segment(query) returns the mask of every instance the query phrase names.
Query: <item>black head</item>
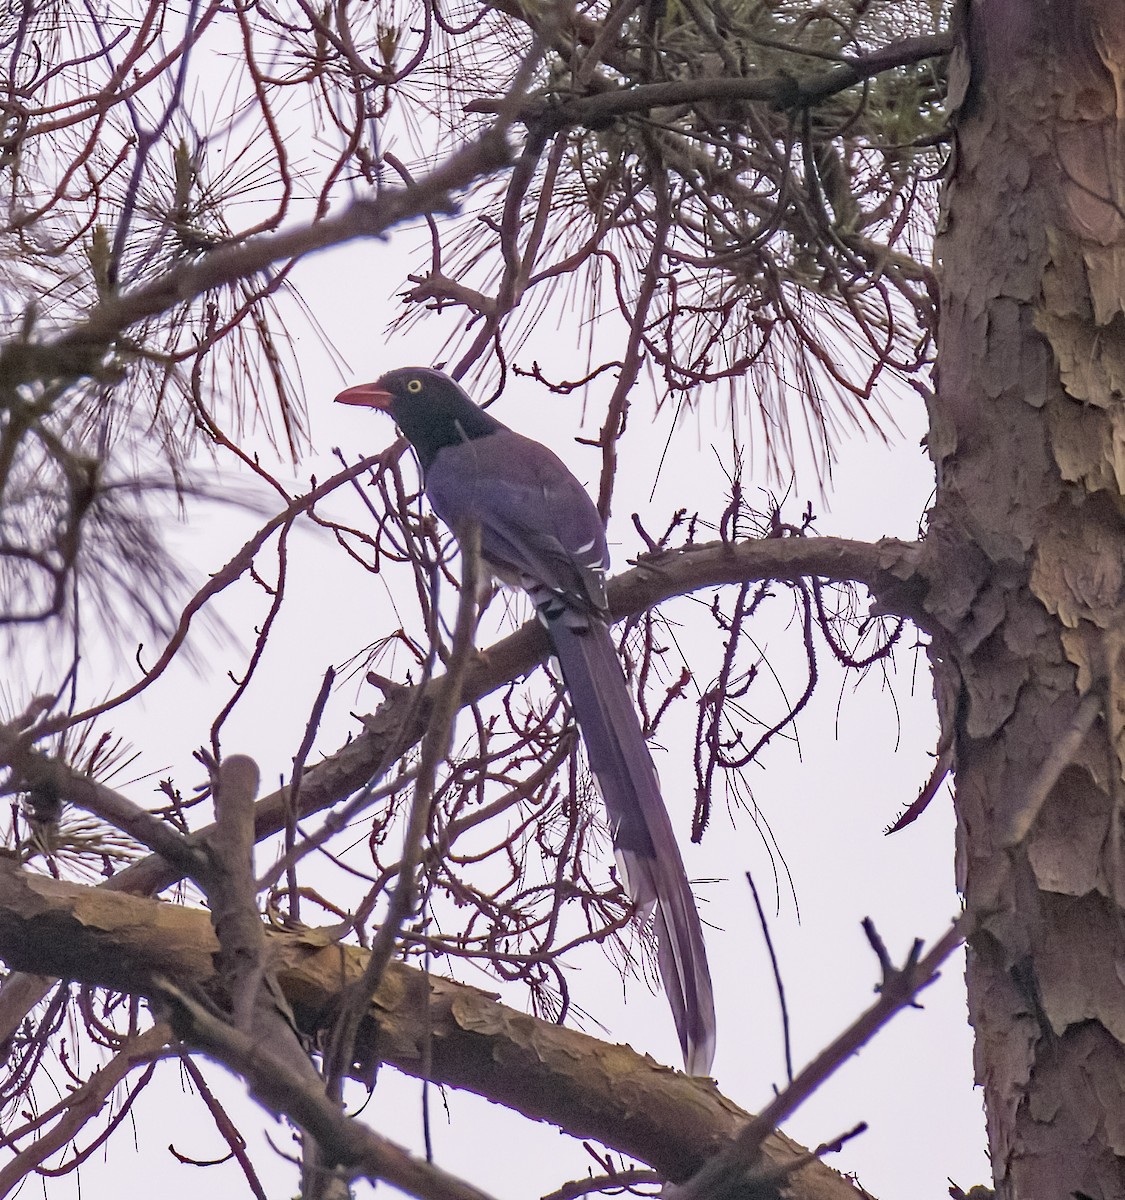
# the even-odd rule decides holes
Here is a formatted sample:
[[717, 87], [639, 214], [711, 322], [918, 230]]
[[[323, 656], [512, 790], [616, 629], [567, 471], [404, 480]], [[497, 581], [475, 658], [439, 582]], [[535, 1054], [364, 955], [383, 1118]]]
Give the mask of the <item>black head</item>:
[[424, 469], [430, 465], [440, 449], [482, 437], [505, 427], [477, 406], [455, 380], [440, 371], [422, 367], [407, 367], [388, 372], [373, 383], [355, 386], [339, 394], [335, 401], [346, 404], [371, 407], [388, 412], [415, 449]]

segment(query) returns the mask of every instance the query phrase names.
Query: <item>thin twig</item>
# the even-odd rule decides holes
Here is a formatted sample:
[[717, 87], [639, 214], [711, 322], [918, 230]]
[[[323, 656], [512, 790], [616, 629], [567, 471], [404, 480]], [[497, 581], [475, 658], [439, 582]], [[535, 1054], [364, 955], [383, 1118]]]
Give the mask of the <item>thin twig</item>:
[[1042, 763], [1020, 804], [1011, 811], [1006, 822], [1002, 822], [997, 842], [1003, 847], [1014, 848], [1024, 841], [1059, 777], [1071, 762], [1104, 706], [1103, 696], [1096, 688], [1083, 696], [1073, 717]]
[[[291, 860], [296, 843], [300, 787], [307, 759], [312, 747], [335, 677], [335, 669], [330, 666], [326, 671], [309, 717], [303, 737], [293, 761], [293, 769], [290, 781], [285, 833], [285, 856]], [[286, 868], [288, 900], [288, 914], [291, 920], [300, 920], [299, 902], [300, 895], [294, 860]]]
[[739, 1188], [747, 1173], [757, 1163], [763, 1139], [784, 1121], [827, 1079], [878, 1032], [899, 1011], [913, 1004], [918, 993], [936, 979], [940, 966], [964, 940], [964, 917], [951, 924], [926, 955], [916, 961], [913, 953], [905, 968], [887, 973], [886, 966], [878, 1000], [807, 1065], [787, 1087], [747, 1124], [728, 1149], [711, 1160], [685, 1184], [665, 1191], [670, 1200], [724, 1200]]
[[382, 787], [366, 786], [347, 804], [331, 812], [319, 830], [305, 838], [286, 853], [257, 881], [258, 891], [267, 890], [275, 886], [283, 874], [289, 873], [308, 854], [320, 848], [330, 839], [345, 828], [367, 808], [399, 792], [417, 776], [417, 767], [411, 767], [404, 770], [392, 780]]
[[161, 1053], [172, 1032], [168, 1025], [159, 1021], [143, 1033], [128, 1039], [114, 1057], [80, 1086], [66, 1096], [65, 1100], [57, 1107], [63, 1110], [56, 1123], [34, 1142], [17, 1152], [0, 1170], [0, 1200], [27, 1182], [37, 1166], [73, 1141], [86, 1123], [104, 1110], [110, 1096], [130, 1071], [140, 1064], [150, 1062]]
[[404, 846], [397, 882], [391, 895], [387, 913], [373, 941], [371, 953], [362, 978], [348, 989], [332, 1034], [325, 1065], [330, 1094], [336, 1094], [346, 1078], [360, 1022], [394, 952], [401, 928], [415, 908], [417, 893], [417, 870], [422, 854], [422, 843], [429, 824], [437, 773], [448, 752], [454, 721], [461, 705], [463, 681], [472, 652], [481, 571], [479, 526], [472, 522], [457, 532], [462, 558], [462, 575], [459, 605], [447, 673], [422, 740], [413, 800], [404, 837]]
[[345, 469], [303, 495], [296, 497], [256, 532], [223, 567], [216, 571], [185, 607], [175, 630], [155, 663], [137, 682], [111, 698], [83, 711], [50, 719], [35, 727], [36, 737], [43, 737], [100, 716], [133, 698], [144, 690], [164, 672], [186, 639], [195, 615], [213, 598], [237, 580], [252, 567], [255, 557], [275, 531], [289, 525], [298, 514], [311, 511], [318, 502], [337, 488], [380, 461], [382, 455], [368, 457]]
[[383, 1180], [422, 1200], [492, 1200], [486, 1193], [432, 1165], [420, 1161], [361, 1122], [350, 1118], [318, 1088], [297, 1072], [266, 1043], [226, 1024], [170, 981], [159, 981], [160, 990], [173, 1009], [173, 1025], [183, 1037], [245, 1079], [256, 1098], [270, 1111], [284, 1114], [312, 1136], [353, 1177]]
[[189, 1054], [183, 1052], [180, 1057], [183, 1070], [189, 1077], [209, 1112], [216, 1127], [228, 1146], [230, 1154], [239, 1165], [249, 1188], [256, 1200], [269, 1200], [248, 1153], [245, 1138], [222, 1104], [212, 1091], [202, 1071]]
[[786, 1073], [786, 1077], [789, 1084], [793, 1082], [792, 1052], [790, 1022], [783, 980], [767, 919], [751, 872], [747, 871], [745, 875], [751, 890], [767, 950], [769, 955], [781, 1012]]

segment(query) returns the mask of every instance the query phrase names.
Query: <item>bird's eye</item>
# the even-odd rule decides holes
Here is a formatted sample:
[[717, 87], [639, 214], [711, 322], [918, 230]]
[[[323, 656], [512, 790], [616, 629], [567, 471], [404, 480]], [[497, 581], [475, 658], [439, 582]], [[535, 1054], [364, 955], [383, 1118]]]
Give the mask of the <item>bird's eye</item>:
[[421, 392], [423, 387], [422, 380], [415, 378], [409, 380], [406, 385], [407, 391], [412, 394], [417, 394]]

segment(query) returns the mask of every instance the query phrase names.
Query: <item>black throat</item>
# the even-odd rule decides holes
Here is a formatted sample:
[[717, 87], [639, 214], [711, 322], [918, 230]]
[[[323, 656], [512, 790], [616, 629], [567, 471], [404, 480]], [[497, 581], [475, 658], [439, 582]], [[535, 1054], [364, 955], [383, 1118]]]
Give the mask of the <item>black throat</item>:
[[428, 469], [442, 448], [457, 445], [486, 436], [505, 428], [498, 420], [462, 397], [455, 395], [428, 396], [422, 402], [411, 398], [396, 398], [389, 408], [390, 413], [403, 434], [411, 443], [424, 470]]

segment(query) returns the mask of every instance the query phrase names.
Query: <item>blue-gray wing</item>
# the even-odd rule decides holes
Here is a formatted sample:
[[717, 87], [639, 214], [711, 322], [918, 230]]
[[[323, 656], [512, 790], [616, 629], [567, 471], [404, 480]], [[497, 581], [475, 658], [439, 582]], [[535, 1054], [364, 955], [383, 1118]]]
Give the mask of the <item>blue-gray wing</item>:
[[503, 581], [525, 588], [547, 620], [567, 610], [579, 614], [606, 611], [605, 574], [608, 567], [608, 551], [602, 522], [586, 491], [557, 456], [546, 447], [505, 428], [489, 436], [441, 449], [426, 474], [426, 491], [435, 510], [455, 531], [469, 519], [480, 527], [482, 557]]

